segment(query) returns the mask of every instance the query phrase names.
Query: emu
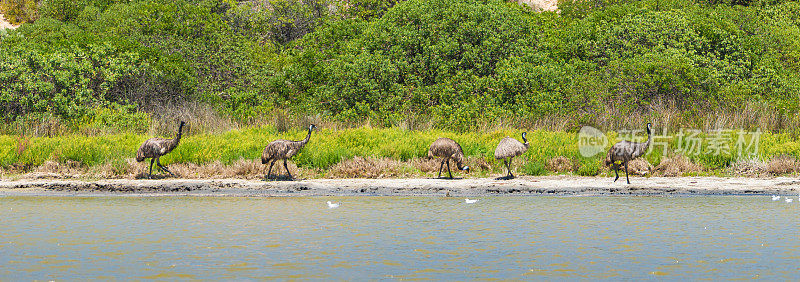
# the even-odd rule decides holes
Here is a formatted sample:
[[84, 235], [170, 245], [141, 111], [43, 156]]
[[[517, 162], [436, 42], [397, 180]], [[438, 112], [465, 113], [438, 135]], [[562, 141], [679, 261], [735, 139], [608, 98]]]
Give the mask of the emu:
[[526, 132], [522, 132], [522, 137], [524, 144], [515, 139], [510, 137], [506, 137], [501, 140], [497, 146], [494, 155], [496, 159], [503, 159], [505, 164], [507, 168], [508, 174], [504, 179], [511, 179], [515, 178], [510, 168], [510, 164], [513, 160], [513, 157], [519, 156], [526, 152], [529, 146], [528, 142], [526, 138]]
[[618, 142], [609, 149], [607, 156], [604, 163], [609, 166], [614, 170], [616, 177], [614, 181], [615, 183], [619, 178], [618, 172], [620, 164], [616, 163], [619, 162], [625, 167], [626, 178], [627, 184], [630, 184], [628, 173], [628, 162], [629, 162], [643, 155], [647, 150], [652, 140], [651, 123], [647, 123], [647, 129], [648, 139], [645, 143], [633, 142], [625, 140]]
[[137, 162], [141, 162], [150, 157], [151, 161], [148, 177], [152, 177], [152, 171], [153, 163], [156, 163], [160, 169], [174, 176], [175, 175], [159, 162], [160, 157], [165, 155], [175, 149], [178, 145], [182, 135], [182, 129], [185, 125], [185, 121], [181, 121], [179, 127], [177, 135], [174, 139], [157, 138], [152, 138], [145, 141], [138, 150], [136, 158]]
[[458, 168], [469, 173], [469, 167], [463, 164], [465, 158], [461, 146], [453, 140], [448, 138], [439, 138], [432, 143], [428, 152], [428, 158], [438, 157], [442, 158], [440, 166], [439, 173], [437, 178], [441, 178], [441, 175], [444, 164], [446, 163], [450, 180], [453, 178], [450, 168], [450, 160], [452, 159], [456, 164]]
[[266, 178], [270, 180], [271, 170], [276, 160], [282, 160], [285, 168], [288, 175], [289, 179], [293, 179], [287, 165], [287, 160], [297, 154], [308, 142], [312, 131], [317, 127], [312, 123], [308, 128], [308, 133], [305, 139], [301, 141], [277, 140], [270, 142], [263, 151], [261, 158], [263, 164], [271, 163], [270, 164]]

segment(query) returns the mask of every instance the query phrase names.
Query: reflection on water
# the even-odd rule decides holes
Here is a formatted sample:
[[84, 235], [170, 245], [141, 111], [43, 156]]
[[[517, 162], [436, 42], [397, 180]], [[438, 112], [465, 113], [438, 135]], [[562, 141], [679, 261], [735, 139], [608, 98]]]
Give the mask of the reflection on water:
[[[473, 204], [464, 204], [461, 198], [390, 197], [246, 198], [144, 197], [0, 197], [0, 280], [63, 280], [128, 278], [141, 279], [319, 278], [328, 279], [373, 278], [414, 278], [459, 279], [490, 278], [533, 279], [585, 278], [589, 279], [650, 278], [662, 279], [737, 278], [795, 279], [800, 270], [799, 205], [771, 201], [766, 197], [490, 197]], [[327, 200], [342, 202], [340, 208], [328, 209]]]

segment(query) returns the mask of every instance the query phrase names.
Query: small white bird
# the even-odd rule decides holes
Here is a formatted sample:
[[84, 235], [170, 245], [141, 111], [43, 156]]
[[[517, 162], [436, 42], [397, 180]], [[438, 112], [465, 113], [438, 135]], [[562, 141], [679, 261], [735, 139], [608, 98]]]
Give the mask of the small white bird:
[[331, 201], [327, 201], [327, 204], [330, 210], [331, 209], [336, 208], [340, 206], [340, 203], [332, 203]]
[[772, 201], [776, 201], [780, 199], [781, 197], [782, 196], [778, 196], [772, 195]]
[[471, 200], [467, 198], [465, 199], [465, 203], [470, 204], [475, 203], [479, 200], [477, 199], [475, 199]]
[[786, 197], [785, 201], [786, 203], [790, 203], [794, 200], [791, 198], [790, 198]]

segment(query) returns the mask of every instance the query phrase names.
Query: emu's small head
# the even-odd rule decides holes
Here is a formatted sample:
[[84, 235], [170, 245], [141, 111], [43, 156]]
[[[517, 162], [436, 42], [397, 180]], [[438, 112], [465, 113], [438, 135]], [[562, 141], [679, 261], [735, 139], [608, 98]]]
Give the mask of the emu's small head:
[[647, 133], [650, 134], [651, 134], [651, 128], [652, 124], [651, 123], [647, 123]]
[[470, 170], [469, 166], [466, 166], [466, 165], [462, 168], [460, 169], [466, 171], [467, 174], [468, 172], [469, 174]]
[[526, 138], [527, 132], [523, 132], [522, 134], [522, 138], [525, 144], [526, 142], [527, 144], [527, 140]]
[[317, 128], [314, 124], [310, 124], [310, 125], [308, 129], [310, 131], [312, 131], [316, 129]]

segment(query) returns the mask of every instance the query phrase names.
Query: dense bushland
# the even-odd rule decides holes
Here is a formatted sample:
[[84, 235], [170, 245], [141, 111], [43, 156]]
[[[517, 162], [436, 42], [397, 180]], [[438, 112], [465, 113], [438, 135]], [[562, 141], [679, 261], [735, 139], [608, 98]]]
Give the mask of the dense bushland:
[[228, 0], [124, 1], [110, 0], [50, 0], [38, 2], [36, 13], [20, 29], [0, 34], [0, 108], [4, 132], [49, 135], [79, 131], [92, 134], [108, 132], [164, 132], [179, 119], [194, 121], [196, 132], [209, 132], [241, 125], [255, 125], [309, 116], [343, 126], [368, 125], [417, 129], [484, 130], [507, 127], [572, 130], [585, 123], [608, 129], [639, 126], [649, 121], [668, 128], [686, 127], [707, 128], [723, 127], [795, 132], [800, 128], [800, 4], [796, 1], [704, 1], [674, 0], [561, 2], [561, 13], [539, 13], [515, 3], [498, 0], [312, 0], [239, 1]]

